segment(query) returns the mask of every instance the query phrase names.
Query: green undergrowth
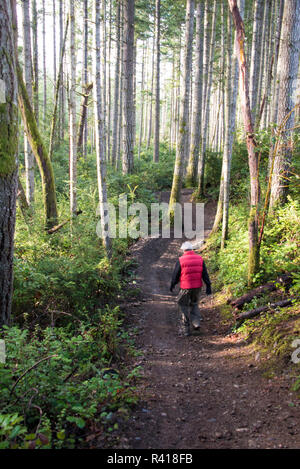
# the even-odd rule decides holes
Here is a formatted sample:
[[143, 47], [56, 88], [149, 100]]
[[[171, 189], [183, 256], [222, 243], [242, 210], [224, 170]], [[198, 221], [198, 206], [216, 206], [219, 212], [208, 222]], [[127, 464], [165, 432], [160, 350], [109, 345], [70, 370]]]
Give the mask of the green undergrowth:
[[[266, 376], [269, 377], [275, 376], [283, 372], [288, 374], [294, 379], [294, 384], [293, 388], [298, 391], [300, 388], [300, 367], [299, 363], [300, 330], [300, 312], [299, 303], [289, 307], [273, 309], [254, 319], [245, 321], [243, 325], [238, 328], [238, 333], [254, 346], [254, 354], [259, 354], [259, 360]], [[264, 304], [268, 303], [266, 299]]]
[[25, 327], [5, 327], [1, 334], [6, 346], [6, 364], [0, 364], [0, 379], [2, 384], [0, 394], [1, 407], [0, 422], [0, 448], [64, 448], [85, 447], [91, 433], [110, 434], [118, 430], [119, 423], [128, 417], [130, 408], [137, 400], [135, 385], [138, 374], [138, 368], [128, 369], [124, 363], [127, 357], [135, 353], [130, 335], [122, 329], [123, 319], [118, 308], [112, 309], [108, 307], [96, 312], [90, 320], [63, 327], [48, 327], [43, 329], [37, 324], [32, 332]]
[[[299, 288], [299, 265], [300, 261], [299, 250], [300, 237], [299, 233], [300, 213], [300, 206], [298, 200], [290, 198], [286, 205], [277, 209], [272, 216], [268, 217], [261, 249], [261, 258], [260, 269], [254, 280], [254, 285], [260, 285], [270, 280], [275, 279], [282, 273], [291, 272], [294, 277], [294, 289]], [[221, 235], [220, 231], [211, 236], [208, 242], [209, 258], [209, 264], [211, 271], [216, 273], [216, 290], [226, 288], [232, 296], [239, 296], [247, 290], [248, 239], [248, 208], [245, 203], [233, 203], [230, 208], [229, 223], [229, 238], [224, 249], [221, 249]]]
[[[122, 302], [134, 299], [139, 293], [134, 277], [135, 262], [128, 256], [130, 245], [135, 241], [127, 237], [113, 240], [111, 262], [105, 257], [101, 241], [95, 233], [98, 221], [98, 197], [95, 155], [79, 159], [77, 193], [78, 215], [70, 221], [67, 173], [68, 163], [68, 148], [64, 145], [54, 151], [53, 162], [57, 193], [59, 222], [68, 221], [63, 227], [50, 236], [45, 230], [43, 222], [43, 204], [39, 177], [37, 171], [34, 210], [32, 218], [25, 221], [18, 207], [15, 241], [14, 264], [14, 290], [11, 326], [1, 330], [0, 335], [6, 346], [6, 362], [0, 365], [0, 406], [0, 448], [44, 448], [107, 447], [118, 432], [119, 425], [127, 419], [132, 407], [137, 401], [135, 387], [140, 371], [134, 367], [132, 358], [137, 354], [134, 345], [133, 334], [119, 306]], [[119, 195], [127, 195], [128, 203], [141, 202], [148, 206], [155, 201], [157, 191], [171, 188], [174, 156], [165, 143], [160, 146], [160, 163], [152, 163], [153, 149], [142, 148], [140, 160], [136, 161], [134, 172], [127, 177], [107, 166], [107, 184], [109, 200], [118, 209]], [[21, 154], [21, 175], [23, 170]]]
[[[266, 376], [272, 376], [282, 371], [288, 371], [295, 384], [293, 389], [300, 390], [300, 373], [299, 364], [292, 362], [291, 358], [296, 349], [292, 344], [298, 339], [300, 344], [300, 249], [300, 214], [299, 189], [296, 179], [297, 159], [295, 159], [287, 204], [278, 207], [267, 217], [260, 254], [260, 268], [254, 279], [254, 284], [252, 288], [274, 280], [283, 273], [291, 273], [292, 280], [289, 290], [280, 289], [260, 297], [254, 297], [250, 303], [245, 304], [241, 312], [248, 311], [290, 297], [294, 298], [291, 306], [269, 310], [252, 319], [244, 321], [240, 327], [236, 328], [232, 308], [227, 300], [244, 295], [250, 289], [247, 285], [248, 251], [249, 180], [245, 163], [247, 156], [244, 145], [235, 143], [232, 165], [232, 181], [230, 189], [229, 230], [229, 238], [224, 249], [221, 249], [221, 230], [214, 233], [207, 241], [204, 255], [213, 280], [213, 287], [215, 295], [215, 304], [219, 309], [223, 322], [231, 333], [235, 333], [245, 338], [254, 353], [261, 357], [260, 363], [265, 370]], [[261, 163], [261, 201], [265, 198], [267, 176], [268, 145], [262, 150]], [[211, 191], [210, 196], [215, 198], [215, 194]], [[264, 140], [262, 135], [262, 146]]]

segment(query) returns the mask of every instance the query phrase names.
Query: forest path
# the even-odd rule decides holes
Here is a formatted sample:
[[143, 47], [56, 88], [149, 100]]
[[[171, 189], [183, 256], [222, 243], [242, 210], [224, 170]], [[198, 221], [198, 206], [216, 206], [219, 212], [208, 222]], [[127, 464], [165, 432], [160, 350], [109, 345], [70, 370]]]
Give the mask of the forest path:
[[[142, 291], [143, 302], [126, 313], [131, 324], [138, 327], [137, 346], [143, 354], [140, 360], [144, 374], [138, 386], [141, 402], [126, 425], [125, 438], [120, 441], [121, 447], [140, 449], [145, 448], [164, 449], [229, 448], [300, 448], [299, 424], [300, 408], [294, 395], [289, 389], [289, 383], [282, 377], [270, 380], [264, 377], [261, 370], [244, 342], [227, 334], [213, 296], [204, 296], [199, 305], [203, 318], [201, 332], [189, 337], [181, 337], [178, 333], [178, 312], [175, 294], [169, 292], [170, 279], [176, 260], [180, 254], [181, 239], [142, 239], [132, 248], [132, 255], [138, 260], [137, 281]], [[207, 236], [212, 226], [215, 212], [215, 204], [210, 202], [205, 205], [205, 230]], [[188, 201], [192, 191], [184, 190], [182, 202]], [[162, 201], [168, 202], [169, 192], [162, 194]]]

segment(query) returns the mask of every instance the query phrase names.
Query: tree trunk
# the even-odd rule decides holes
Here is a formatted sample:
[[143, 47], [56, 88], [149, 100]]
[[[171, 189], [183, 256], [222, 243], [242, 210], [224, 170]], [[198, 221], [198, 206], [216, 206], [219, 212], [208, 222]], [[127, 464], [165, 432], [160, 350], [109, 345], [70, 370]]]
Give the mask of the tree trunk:
[[278, 72], [279, 74], [278, 65], [278, 59], [280, 43], [282, 23], [284, 3], [284, 0], [280, 0], [279, 11], [277, 18], [276, 33], [275, 43], [274, 60], [274, 75], [272, 87], [271, 121], [271, 123], [277, 123], [278, 101], [278, 94], [279, 90], [278, 81]]
[[120, 42], [121, 46], [120, 55], [120, 62], [119, 85], [119, 92], [118, 123], [118, 129], [117, 152], [117, 156], [116, 167], [119, 171], [121, 165], [122, 153], [122, 147], [123, 135], [124, 131], [123, 126], [124, 119], [123, 114], [123, 104], [124, 100], [123, 95], [124, 70], [124, 59], [123, 61], [124, 55], [124, 6], [121, 2], [120, 23]]
[[18, 143], [18, 115], [16, 103], [17, 101], [17, 88], [15, 68], [16, 36], [15, 0], [2, 0], [0, 3], [0, 85], [4, 93], [0, 100], [0, 221], [0, 328], [4, 325], [9, 325], [10, 321], [11, 308], [13, 288], [13, 263], [14, 237], [16, 210], [16, 202], [18, 171], [17, 163]]
[[[32, 105], [33, 96], [32, 83], [33, 80], [32, 75], [32, 63], [31, 42], [30, 19], [29, 4], [29, 0], [25, 0], [22, 2], [23, 18], [23, 32], [24, 54], [24, 78], [29, 99]], [[34, 201], [34, 157], [27, 139], [25, 135], [24, 140], [24, 153], [25, 161], [26, 183], [26, 196], [28, 204], [31, 206]]]
[[154, 83], [155, 63], [155, 36], [153, 36], [152, 58], [152, 66], [151, 71], [152, 69], [151, 80], [151, 89], [150, 94], [149, 119], [148, 136], [147, 145], [147, 149], [149, 149], [151, 141], [152, 135], [152, 131], [153, 111], [153, 103]]
[[76, 97], [75, 93], [76, 89], [76, 59], [75, 36], [75, 11], [74, 0], [69, 0], [70, 14], [70, 50], [69, 48], [70, 56], [70, 87], [69, 96], [70, 118], [69, 127], [70, 133], [69, 137], [70, 147], [69, 156], [70, 178], [70, 209], [71, 215], [76, 215], [77, 209], [77, 191], [76, 187], [77, 183], [77, 147], [76, 132], [77, 128], [76, 121]]
[[42, 33], [43, 43], [42, 41], [43, 47], [43, 125], [45, 130], [47, 126], [46, 120], [47, 100], [47, 81], [46, 60], [46, 22], [45, 18], [46, 14], [45, 9], [45, 0], [42, 0]]
[[107, 139], [107, 99], [107, 85], [106, 81], [107, 75], [106, 71], [107, 67], [106, 46], [107, 48], [106, 33], [106, 2], [102, 0], [102, 13], [101, 17], [102, 25], [102, 48], [101, 46], [102, 58], [101, 62], [102, 64], [102, 76], [101, 80], [102, 84], [103, 100], [102, 98], [103, 112], [104, 138], [104, 155], [105, 161], [107, 158], [107, 145], [106, 147]]
[[[278, 99], [278, 121], [280, 124], [293, 108], [295, 104], [297, 80], [299, 62], [300, 40], [300, 0], [290, 0], [284, 4], [284, 8], [282, 28], [278, 64], [279, 98]], [[274, 207], [278, 202], [285, 203], [287, 198], [289, 170], [291, 164], [293, 147], [293, 143], [292, 132], [285, 132], [278, 138], [281, 138], [280, 147], [278, 152], [275, 157], [270, 198], [270, 208]], [[294, 113], [292, 113], [285, 126], [285, 129], [291, 129], [294, 125]]]
[[241, 85], [241, 102], [244, 120], [244, 124], [246, 136], [250, 177], [250, 211], [248, 227], [249, 227], [249, 250], [248, 273], [248, 284], [251, 285], [253, 281], [253, 276], [257, 273], [259, 266], [258, 226], [259, 183], [258, 172], [258, 154], [256, 148], [256, 143], [254, 137], [254, 132], [251, 113], [249, 96], [248, 73], [248, 69], [245, 56], [244, 43], [245, 39], [244, 24], [239, 11], [236, 0], [228, 0], [229, 5], [235, 25], [236, 31], [236, 52], [239, 62]]
[[39, 78], [38, 55], [38, 35], [37, 24], [38, 24], [36, 0], [32, 0], [32, 32], [33, 58], [32, 56], [33, 62], [33, 85], [32, 83], [33, 91], [33, 107], [36, 119], [37, 125], [39, 121]]
[[262, 35], [263, 21], [263, 10], [264, 4], [263, 0], [255, 0], [255, 14], [253, 26], [252, 49], [251, 57], [250, 76], [249, 82], [250, 92], [250, 104], [252, 115], [252, 122], [255, 123], [259, 105], [258, 98], [258, 89], [260, 70], [261, 46]]
[[246, 312], [239, 314], [236, 318], [237, 321], [239, 321], [239, 325], [245, 320], [257, 316], [263, 312], [274, 309], [279, 308], [285, 307], [291, 305], [292, 305], [293, 299], [294, 298], [291, 298], [283, 300], [280, 301], [256, 308]]
[[142, 66], [141, 77], [141, 89], [140, 98], [141, 102], [140, 115], [140, 123], [139, 134], [138, 155], [138, 159], [140, 159], [141, 148], [143, 132], [143, 128], [144, 110], [144, 86], [145, 66], [145, 53], [146, 51], [145, 44], [143, 44]]
[[[65, 93], [63, 75], [64, 77], [64, 62], [63, 60], [61, 75], [61, 80], [59, 100], [59, 111], [60, 115], [59, 122], [59, 134], [60, 142], [64, 140], [65, 115]], [[60, 55], [62, 55], [62, 52], [64, 40], [64, 35], [63, 26], [64, 22], [63, 17], [63, 3], [59, 1], [59, 29], [60, 51]]]
[[86, 123], [88, 106], [88, 102], [92, 88], [93, 88], [93, 84], [89, 84], [91, 85], [87, 85], [84, 91], [82, 98], [80, 109], [80, 113], [78, 131], [77, 144], [78, 154], [82, 155], [83, 157], [83, 151], [82, 151], [84, 139], [84, 128]]
[[133, 168], [134, 137], [133, 132], [134, 128], [133, 115], [134, 100], [133, 95], [133, 66], [134, 44], [134, 27], [135, 5], [134, 0], [124, 0], [124, 66], [123, 92], [124, 98], [124, 119], [123, 142], [123, 153], [122, 166], [123, 174], [128, 174], [132, 172]]
[[110, 0], [109, 5], [109, 28], [108, 51], [108, 107], [107, 130], [107, 161], [111, 162], [111, 127], [112, 107], [111, 99], [112, 97], [111, 74], [111, 61], [112, 39], [112, 0]]
[[56, 87], [55, 87], [57, 76], [57, 70], [56, 59], [57, 61], [56, 54], [56, 4], [56, 0], [53, 0], [53, 16], [52, 14], [53, 22], [53, 75], [54, 91], [54, 95], [55, 97]]
[[50, 132], [49, 153], [49, 158], [52, 159], [52, 156], [54, 144], [55, 131], [57, 118], [57, 111], [59, 98], [59, 94], [61, 87], [63, 67], [63, 62], [64, 58], [66, 41], [67, 37], [69, 22], [69, 16], [67, 18], [65, 29], [65, 33], [62, 46], [60, 60], [59, 68], [56, 85], [55, 84], [54, 107], [52, 117], [51, 128]]
[[100, 22], [101, 18], [100, 13], [100, 0], [93, 0], [94, 2], [93, 9], [94, 7], [94, 32], [93, 36], [94, 42], [94, 57], [93, 64], [94, 84], [93, 88], [94, 96], [94, 108], [95, 130], [96, 151], [97, 165], [97, 174], [99, 198], [99, 203], [101, 222], [103, 246], [107, 255], [110, 255], [111, 242], [107, 232], [107, 228], [109, 223], [108, 216], [108, 211], [105, 205], [107, 202], [107, 194], [105, 178], [106, 178], [106, 166], [104, 149], [105, 141], [102, 102], [102, 93], [100, 77], [101, 69], [100, 34]]
[[180, 122], [179, 143], [177, 147], [172, 187], [170, 198], [169, 209], [171, 215], [174, 211], [174, 204], [180, 201], [180, 195], [182, 184], [183, 169], [185, 154], [185, 140], [187, 132], [188, 120], [187, 122], [188, 115], [189, 103], [190, 83], [191, 77], [192, 55], [193, 28], [194, 24], [194, 0], [187, 0], [186, 15], [186, 29], [184, 51], [184, 70], [183, 74], [184, 84], [184, 88], [181, 101]]
[[[205, 39], [208, 43], [205, 48], [206, 48], [206, 54], [205, 54], [208, 58], [206, 69], [207, 77], [205, 81], [204, 92], [205, 101], [204, 106], [204, 112], [202, 124], [202, 142], [199, 162], [198, 169], [198, 186], [197, 190], [195, 194], [196, 197], [204, 197], [204, 183], [205, 161], [207, 142], [209, 126], [210, 100], [213, 66], [214, 55], [215, 41], [216, 27], [217, 9], [217, 3], [218, 2], [214, 1], [213, 12], [213, 19], [211, 33], [209, 36], [209, 29], [210, 21], [207, 22], [207, 26], [208, 30]], [[207, 7], [207, 15], [209, 15], [208, 10], [208, 4]]]
[[232, 130], [231, 125], [231, 102], [233, 90], [232, 83], [232, 35], [231, 16], [228, 14], [227, 31], [227, 51], [226, 55], [227, 59], [226, 82], [225, 97], [225, 119], [226, 127], [223, 160], [222, 170], [223, 182], [223, 214], [222, 229], [221, 248], [225, 248], [225, 243], [228, 237], [229, 200], [230, 178], [231, 153], [231, 134]]
[[30, 145], [36, 159], [40, 171], [42, 182], [43, 195], [45, 211], [46, 224], [46, 228], [49, 229], [57, 224], [57, 207], [55, 185], [53, 170], [50, 159], [42, 140], [37, 126], [34, 113], [28, 97], [22, 75], [22, 71], [19, 65], [17, 63], [18, 89], [18, 100], [23, 122]]
[[114, 97], [113, 120], [112, 147], [111, 158], [112, 166], [115, 166], [116, 162], [117, 152], [118, 130], [118, 124], [120, 125], [118, 118], [119, 94], [120, 70], [120, 53], [121, 49], [120, 32], [120, 1], [118, 0], [116, 6], [116, 49], [117, 47], [116, 54], [117, 52], [115, 64]]
[[156, 58], [156, 81], [155, 104], [155, 114], [154, 137], [154, 153], [153, 158], [154, 162], [159, 162], [159, 149], [160, 127], [160, 0], [156, 0], [155, 23], [155, 42], [156, 48], [155, 46]]
[[195, 68], [196, 72], [194, 90], [194, 100], [195, 104], [193, 112], [193, 119], [192, 136], [189, 161], [187, 170], [186, 183], [190, 186], [194, 187], [196, 185], [197, 173], [197, 167], [199, 155], [201, 138], [202, 116], [202, 99], [203, 77], [203, 23], [204, 5], [202, 1], [197, 4], [196, 27], [196, 63]]

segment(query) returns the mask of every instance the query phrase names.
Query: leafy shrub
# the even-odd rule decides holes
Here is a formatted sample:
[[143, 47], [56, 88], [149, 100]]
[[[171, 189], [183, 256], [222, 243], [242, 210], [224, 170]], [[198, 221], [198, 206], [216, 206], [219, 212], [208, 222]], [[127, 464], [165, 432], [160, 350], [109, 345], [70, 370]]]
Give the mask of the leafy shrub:
[[[131, 371], [130, 375], [124, 370], [119, 372], [108, 367], [121, 345], [130, 351], [131, 346], [127, 346], [123, 336], [118, 333], [122, 323], [120, 319], [118, 309], [106, 309], [98, 312], [93, 322], [81, 323], [76, 333], [70, 332], [65, 328], [47, 328], [42, 330], [38, 325], [33, 332], [15, 326], [10, 328], [4, 327], [1, 336], [5, 340], [7, 356], [6, 364], [0, 364], [0, 379], [1, 383], [0, 400], [4, 416], [0, 423], [0, 442], [5, 447], [15, 444], [18, 436], [18, 444], [26, 447], [25, 442], [39, 444], [38, 440], [48, 446], [56, 447], [58, 446], [73, 447], [75, 441], [80, 441], [81, 430], [89, 425], [90, 420], [97, 422], [106, 428], [108, 419], [103, 419], [103, 412], [113, 412], [136, 401], [133, 382], [136, 375]], [[19, 425], [22, 420], [18, 415], [25, 415], [25, 425]]]

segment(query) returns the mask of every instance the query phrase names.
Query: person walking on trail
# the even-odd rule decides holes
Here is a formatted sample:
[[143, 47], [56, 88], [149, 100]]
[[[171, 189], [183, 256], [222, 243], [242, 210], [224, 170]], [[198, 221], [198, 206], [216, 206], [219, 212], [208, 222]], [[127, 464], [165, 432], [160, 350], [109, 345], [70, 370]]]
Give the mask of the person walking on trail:
[[184, 252], [182, 256], [176, 262], [171, 281], [170, 289], [171, 293], [180, 280], [180, 289], [177, 302], [181, 312], [181, 320], [183, 327], [184, 335], [189, 336], [191, 333], [190, 322], [194, 329], [198, 330], [200, 326], [201, 316], [200, 311], [198, 307], [198, 303], [203, 282], [204, 281], [206, 285], [206, 294], [208, 295], [212, 293], [211, 288], [211, 284], [204, 260], [200, 255], [194, 252], [192, 243], [188, 242], [184, 242], [181, 247]]

